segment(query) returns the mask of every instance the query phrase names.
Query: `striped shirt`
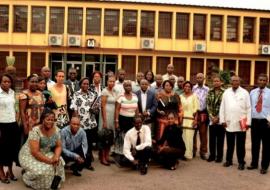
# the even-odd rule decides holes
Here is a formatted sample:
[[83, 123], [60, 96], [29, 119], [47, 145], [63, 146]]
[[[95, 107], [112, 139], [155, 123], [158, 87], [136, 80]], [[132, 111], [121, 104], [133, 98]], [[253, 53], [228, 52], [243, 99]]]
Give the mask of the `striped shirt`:
[[136, 95], [132, 93], [132, 97], [131, 100], [129, 100], [123, 95], [125, 94], [121, 94], [118, 98], [117, 101], [120, 105], [120, 112], [119, 114], [126, 117], [134, 117], [136, 112], [136, 110], [138, 106], [138, 99]]

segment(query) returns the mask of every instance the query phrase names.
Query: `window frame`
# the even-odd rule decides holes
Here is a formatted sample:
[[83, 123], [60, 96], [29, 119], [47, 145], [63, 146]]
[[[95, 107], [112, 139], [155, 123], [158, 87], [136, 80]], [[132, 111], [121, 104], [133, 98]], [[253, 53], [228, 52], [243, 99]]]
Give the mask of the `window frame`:
[[[226, 41], [229, 42], [239, 42], [239, 37], [240, 37], [239, 33], [239, 29], [240, 17], [238, 16], [228, 16], [227, 19], [227, 26]], [[231, 27], [232, 30], [236, 30], [235, 35], [236, 33], [236, 38], [235, 40], [229, 39], [228, 38], [229, 34], [228, 36], [229, 32], [229, 21], [230, 17], [232, 20], [233, 18], [236, 19], [237, 23], [236, 21], [236, 25], [235, 29], [234, 27]]]
[[[210, 41], [222, 41], [223, 39], [223, 15], [211, 15], [210, 18]], [[214, 27], [213, 25], [213, 21], [212, 19], [215, 18], [219, 18], [221, 23], [219, 27], [218, 26]], [[215, 32], [219, 32], [220, 38], [216, 39], [214, 38], [214, 34]], [[215, 30], [220, 30], [218, 31]]]
[[[47, 10], [45, 6], [32, 6], [31, 9], [31, 33], [45, 33], [46, 31], [46, 16]], [[43, 25], [43, 26], [42, 30], [38, 31], [34, 31], [33, 29], [34, 17], [34, 9], [36, 8], [45, 10], [44, 18], [43, 19], [44, 23], [40, 22], [40, 19], [37, 19], [38, 23], [37, 24]]]
[[[193, 19], [193, 40], [206, 40], [206, 29], [207, 15], [205, 14], [194, 14]], [[197, 32], [199, 31], [199, 33], [195, 35], [196, 29], [196, 25], [198, 28], [200, 23], [201, 25], [202, 20], [200, 19], [204, 18], [204, 22], [202, 26], [203, 28], [199, 30], [197, 30]], [[205, 32], [202, 34], [200, 34], [200, 32]], [[200, 20], [195, 20], [197, 18]]]
[[[172, 20], [173, 16], [172, 12], [168, 12], [160, 11], [159, 14], [158, 19], [159, 17], [158, 22], [158, 38], [160, 38], [171, 39], [172, 37], [172, 22], [173, 22]], [[164, 16], [163, 18], [161, 17]], [[164, 22], [163, 24], [161, 23]], [[166, 20], [167, 19], [169, 20]], [[166, 25], [167, 24], [169, 25]], [[166, 31], [167, 30], [169, 31]]]
[[[255, 21], [255, 17], [244, 17], [243, 24], [243, 39], [242, 39], [244, 43], [254, 43], [255, 41], [255, 35], [254, 37], [255, 31], [255, 26], [256, 22]], [[245, 22], [247, 18], [250, 22], [252, 19], [252, 27], [251, 30], [250, 28], [252, 37], [251, 41], [246, 41], [245, 38]]]
[[[64, 32], [65, 22], [64, 24], [65, 18], [65, 7], [50, 7], [49, 16], [49, 34], [63, 34]], [[56, 26], [58, 27], [56, 32], [55, 29], [54, 31], [55, 27], [52, 27], [52, 9], [56, 9], [54, 10], [58, 9], [59, 10], [57, 11], [61, 10], [61, 15], [62, 13], [63, 15], [64, 16], [60, 19], [62, 19], [62, 25], [60, 27]], [[57, 19], [57, 23], [61, 23], [61, 20], [60, 22], [59, 18], [57, 18]], [[57, 17], [60, 15], [59, 11], [57, 14]]]
[[[124, 9], [123, 12], [122, 28], [122, 36], [136, 37], [137, 35], [137, 31], [138, 15], [138, 11], [136, 10], [132, 10]], [[127, 23], [125, 23], [125, 22], [127, 18], [126, 16], [125, 13], [129, 13], [127, 12], [132, 13], [136, 13], [136, 17], [133, 16], [133, 17], [132, 16], [128, 17], [129, 18], [128, 20], [131, 18], [136, 18], [135, 25], [135, 27], [128, 27], [132, 29], [132, 31], [130, 33], [132, 34], [127, 34], [125, 30], [125, 25], [127, 25], [131, 23], [135, 23], [133, 22], [128, 21]]]
[[[120, 10], [118, 9], [105, 9], [104, 14], [104, 36], [119, 36], [120, 32]], [[105, 14], [109, 12], [107, 11], [112, 11], [116, 13], [117, 13], [117, 15], [113, 15], [118, 17], [115, 23], [113, 24], [108, 25], [108, 23], [110, 23], [113, 21], [109, 22], [111, 20], [109, 19], [108, 21], [105, 19], [109, 18], [113, 18], [112, 15], [107, 15]], [[110, 27], [117, 27], [117, 31], [113, 31], [113, 28], [112, 29], [112, 33], [107, 31], [110, 31], [105, 29], [108, 28], [112, 28]]]
[[[83, 8], [75, 7], [68, 7], [68, 14], [67, 29], [67, 33], [73, 35], [82, 35], [83, 31], [83, 15], [84, 13]], [[75, 31], [75, 28], [79, 30], [77, 31]], [[81, 16], [81, 20], [80, 18]], [[71, 13], [72, 12], [74, 13]], [[74, 22], [76, 23], [73, 23]]]
[[[28, 22], [28, 6], [22, 5], [14, 5], [13, 8], [13, 32], [16, 33], [25, 33], [29, 32], [27, 31], [28, 27], [27, 28]], [[26, 9], [26, 18], [21, 18], [26, 20], [22, 26], [24, 26], [24, 30], [20, 30], [16, 29], [17, 27], [15, 26], [19, 24], [22, 22], [16, 22], [16, 20], [20, 19], [16, 17], [16, 8], [22, 8]], [[19, 12], [24, 12], [22, 11], [21, 11]], [[20, 17], [22, 17], [21, 15]]]
[[[156, 12], [154, 11], [147, 11], [143, 10], [141, 11], [140, 26], [140, 37], [150, 38], [154, 38], [155, 36], [155, 24]], [[145, 27], [143, 21], [144, 22], [148, 22], [145, 25], [148, 25], [150, 21], [151, 22], [153, 23], [153, 27], [152, 25], [151, 27], [149, 31], [149, 32], [145, 32], [143, 31], [143, 27]], [[149, 14], [148, 17], [147, 17], [146, 16], [144, 21], [143, 15], [144, 13], [151, 14], [153, 14], [153, 18], [149, 18]], [[148, 19], [154, 19], [151, 21]], [[147, 30], [149, 29], [147, 28], [146, 28]], [[151, 30], [152, 28], [152, 31], [150, 31]], [[147, 20], [145, 19], [147, 18]]]
[[[86, 35], [101, 35], [101, 21], [102, 13], [102, 9], [98, 8], [87, 8], [86, 10]], [[99, 30], [93, 31], [91, 31], [91, 28], [93, 28], [88, 25], [90, 25], [89, 20], [88, 18], [87, 20], [88, 15], [90, 17], [91, 16], [95, 18], [98, 18], [98, 17], [99, 16], [98, 24], [98, 27], [95, 28]], [[90, 10], [95, 11], [99, 11], [99, 14], [98, 16], [96, 16], [98, 14], [89, 15], [88, 14]]]
[[[190, 18], [190, 14], [188, 13], [182, 13], [178, 12], [177, 14], [176, 12], [176, 39], [189, 39], [189, 34]], [[181, 18], [177, 18], [181, 16], [187, 16], [187, 23], [186, 28], [182, 27], [184, 28], [181, 27], [184, 25], [180, 25], [183, 23], [182, 22]], [[182, 31], [184, 30], [185, 29], [186, 35], [182, 35], [183, 33]]]
[[[9, 30], [9, 5], [0, 5], [0, 8], [4, 8], [3, 9], [3, 14], [4, 13], [8, 14], [6, 15], [0, 15], [0, 24], [1, 22], [0, 29], [0, 33], [3, 32], [8, 32]], [[4, 11], [8, 11], [6, 12], [4, 12]], [[5, 24], [6, 26], [6, 27], [4, 26]], [[5, 9], [7, 10], [4, 10]]]

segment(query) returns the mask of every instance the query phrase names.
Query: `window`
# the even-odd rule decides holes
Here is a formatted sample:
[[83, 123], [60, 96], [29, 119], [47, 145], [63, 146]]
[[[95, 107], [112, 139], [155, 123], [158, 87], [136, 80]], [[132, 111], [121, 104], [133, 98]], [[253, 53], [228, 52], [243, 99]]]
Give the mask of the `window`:
[[193, 34], [193, 39], [198, 40], [205, 40], [206, 26], [205, 28], [206, 24], [206, 15], [200, 14], [195, 14], [194, 17]]
[[257, 81], [259, 74], [263, 73], [266, 74], [267, 72], [267, 61], [255, 61], [255, 84], [257, 84]]
[[260, 39], [260, 43], [270, 43], [270, 19], [265, 18], [261, 18], [260, 21], [260, 31], [259, 35]]
[[160, 12], [159, 15], [159, 26], [158, 37], [161, 38], [171, 38], [172, 24], [172, 13], [166, 12]]
[[157, 57], [157, 63], [156, 67], [157, 67], [156, 73], [158, 74], [162, 74], [162, 75], [166, 73], [167, 73], [167, 65], [170, 64], [170, 57]]
[[141, 13], [141, 21], [140, 36], [143, 37], [154, 37], [155, 25], [155, 12], [143, 11]]
[[199, 73], [203, 73], [204, 69], [204, 59], [195, 58], [191, 58], [191, 63], [190, 76], [190, 80], [194, 85], [196, 82], [196, 75]]
[[82, 34], [82, 30], [83, 14], [83, 9], [81, 8], [69, 8], [68, 11], [68, 33], [71, 34], [76, 34], [80, 35]]
[[126, 72], [127, 79], [131, 80], [135, 80], [136, 66], [136, 56], [122, 56], [122, 67]]
[[222, 22], [223, 17], [219, 15], [211, 15], [211, 26], [210, 31], [211, 29], [210, 34], [210, 40], [217, 41], [222, 40], [222, 26], [223, 20]]
[[237, 42], [238, 40], [238, 27], [239, 17], [233, 16], [228, 16], [227, 23], [227, 41], [233, 42]]
[[119, 10], [105, 10], [105, 14], [104, 29], [104, 35], [108, 35], [117, 36], [119, 35]]
[[249, 85], [250, 83], [250, 76], [251, 62], [249, 61], [240, 60], [239, 63], [239, 69], [238, 74], [241, 79], [241, 83], [244, 85]]
[[32, 7], [32, 21], [31, 32], [34, 33], [45, 33], [46, 23], [46, 7]]
[[4, 72], [5, 69], [7, 65], [6, 64], [6, 56], [9, 56], [9, 52], [7, 51], [8, 52], [4, 52], [0, 51], [0, 72]]
[[174, 57], [173, 59], [174, 71], [175, 73], [174, 74], [178, 76], [184, 76], [182, 77], [186, 78], [186, 62], [187, 62], [186, 58], [182, 58]]
[[27, 6], [14, 6], [14, 10], [13, 25], [14, 32], [27, 32]]
[[50, 34], [63, 34], [64, 30], [64, 15], [65, 11], [64, 8], [60, 7], [51, 7], [50, 10], [50, 30], [49, 28]]
[[138, 67], [138, 71], [140, 71], [144, 73], [149, 70], [152, 70], [152, 57], [150, 56], [139, 56]]
[[16, 75], [17, 77], [22, 79], [23, 77], [23, 79], [27, 77], [27, 52], [14, 52], [13, 54], [15, 58], [15, 65], [14, 65], [16, 68]]
[[122, 30], [123, 36], [136, 36], [137, 34], [137, 11], [124, 10], [123, 13], [123, 28]]
[[206, 81], [207, 83], [211, 81], [212, 80], [214, 76], [218, 76], [219, 74], [219, 59], [207, 59], [206, 66]]
[[101, 9], [87, 9], [86, 12], [86, 34], [91, 35], [100, 35], [101, 31]]
[[44, 66], [45, 66], [46, 54], [44, 53], [33, 53], [32, 51], [31, 56], [31, 73], [35, 73], [38, 74], [40, 73], [40, 69]]
[[243, 42], [254, 42], [254, 29], [255, 19], [250, 17], [244, 17], [244, 21], [243, 36]]
[[7, 5], [1, 5], [0, 8], [0, 32], [8, 32], [9, 26], [9, 6]]
[[187, 13], [177, 13], [176, 18], [176, 38], [179, 39], [187, 39], [189, 38], [188, 34], [189, 36], [189, 14]]
[[223, 70], [225, 71], [229, 71], [233, 74], [235, 74], [236, 70], [236, 60], [224, 60], [223, 66]]

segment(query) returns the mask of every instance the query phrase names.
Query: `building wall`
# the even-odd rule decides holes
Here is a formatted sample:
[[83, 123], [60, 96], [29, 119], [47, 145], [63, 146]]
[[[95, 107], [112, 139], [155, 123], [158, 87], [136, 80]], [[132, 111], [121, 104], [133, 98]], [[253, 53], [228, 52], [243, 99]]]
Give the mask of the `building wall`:
[[[49, 65], [49, 57], [50, 53], [61, 53], [65, 54], [69, 53], [92, 54], [112, 54], [118, 56], [118, 68], [122, 67], [122, 56], [127, 55], [136, 56], [136, 72], [138, 69], [139, 56], [152, 56], [152, 69], [155, 74], [157, 70], [157, 57], [166, 57], [170, 58], [170, 63], [173, 63], [173, 58], [178, 57], [186, 58], [186, 69], [185, 76], [187, 80], [191, 79], [191, 59], [195, 58], [199, 58], [203, 59], [203, 72], [207, 76], [207, 59], [219, 59], [219, 68], [223, 70], [224, 60], [228, 59], [236, 60], [236, 73], [239, 73], [239, 61], [244, 60], [250, 61], [250, 73], [246, 73], [250, 78], [250, 85], [255, 84], [255, 61], [262, 61], [267, 62], [267, 66], [266, 71], [269, 76], [269, 57], [260, 55], [259, 50], [261, 44], [259, 42], [260, 18], [270, 18], [269, 12], [228, 9], [209, 8], [185, 6], [176, 6], [152, 4], [119, 3], [99, 2], [73, 1], [56, 1], [46, 0], [42, 1], [36, 0], [27, 0], [23, 1], [15, 0], [2, 0], [0, 5], [9, 5], [9, 27], [8, 32], [0, 32], [0, 51], [8, 51], [10, 56], [17, 52], [27, 52], [27, 75], [31, 74], [31, 58], [32, 52], [41, 52], [45, 53], [45, 64]], [[65, 12], [63, 42], [63, 46], [59, 47], [52, 47], [48, 45], [49, 33], [49, 27], [50, 7], [65, 7]], [[81, 47], [72, 48], [67, 46], [68, 36], [68, 8], [73, 7], [83, 8], [83, 16], [81, 40]], [[141, 46], [140, 27], [141, 19], [141, 11], [155, 11], [155, 31], [154, 40], [155, 46], [153, 50], [143, 50]], [[101, 20], [101, 35], [86, 35], [86, 8], [98, 8], [102, 9]], [[116, 9], [120, 11], [119, 22], [119, 36], [108, 36], [104, 35], [104, 15], [105, 9]], [[44, 34], [31, 33], [31, 24], [32, 6], [46, 6], [46, 29]], [[13, 8], [16, 5], [27, 5], [28, 11], [27, 33], [13, 32], [13, 19], [14, 15]], [[122, 35], [123, 15], [123, 10], [137, 10], [137, 33], [136, 37], [128, 37]], [[181, 12], [190, 14], [189, 27], [189, 35], [188, 39], [176, 39], [176, 14]], [[159, 38], [158, 34], [159, 24], [159, 12], [172, 12], [172, 34], [171, 38]], [[193, 20], [194, 14], [206, 14], [206, 35], [205, 40], [193, 40]], [[210, 41], [210, 19], [211, 15], [223, 15], [222, 41]], [[226, 40], [227, 28], [227, 16], [239, 16], [239, 40], [236, 42], [229, 42]], [[255, 17], [254, 38], [254, 43], [243, 43], [243, 27], [244, 17]], [[206, 45], [206, 51], [202, 53], [198, 53], [194, 52], [194, 45], [197, 43], [202, 43]], [[86, 40], [91, 38], [95, 39], [98, 45], [93, 49], [86, 48]]]

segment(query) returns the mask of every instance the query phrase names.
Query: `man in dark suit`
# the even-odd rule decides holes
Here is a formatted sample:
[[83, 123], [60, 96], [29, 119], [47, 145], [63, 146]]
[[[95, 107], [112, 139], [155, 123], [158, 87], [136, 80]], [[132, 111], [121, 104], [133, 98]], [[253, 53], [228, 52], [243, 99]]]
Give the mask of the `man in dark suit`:
[[157, 107], [157, 101], [154, 92], [150, 90], [148, 81], [146, 79], [142, 79], [140, 82], [140, 90], [137, 91], [136, 94], [138, 98], [138, 106], [139, 112], [144, 118], [144, 124], [148, 125], [149, 126], [151, 130], [151, 134], [155, 134], [154, 131], [153, 122], [154, 124], [154, 119]]
[[69, 80], [65, 81], [65, 83], [69, 89], [70, 91], [70, 95], [71, 97], [69, 98], [72, 98], [74, 93], [75, 92], [79, 90], [80, 90], [79, 81], [77, 79], [77, 72], [75, 68], [70, 68], [68, 72], [68, 79]]

